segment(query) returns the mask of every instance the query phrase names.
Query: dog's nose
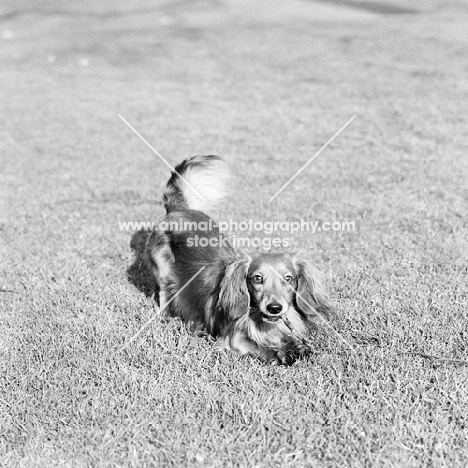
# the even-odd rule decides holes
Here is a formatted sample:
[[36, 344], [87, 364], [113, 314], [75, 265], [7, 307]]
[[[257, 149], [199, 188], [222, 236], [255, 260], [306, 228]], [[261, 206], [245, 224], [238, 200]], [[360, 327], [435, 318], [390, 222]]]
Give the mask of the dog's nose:
[[271, 303], [266, 306], [267, 310], [270, 314], [275, 315], [279, 314], [282, 310], [282, 305], [278, 303]]

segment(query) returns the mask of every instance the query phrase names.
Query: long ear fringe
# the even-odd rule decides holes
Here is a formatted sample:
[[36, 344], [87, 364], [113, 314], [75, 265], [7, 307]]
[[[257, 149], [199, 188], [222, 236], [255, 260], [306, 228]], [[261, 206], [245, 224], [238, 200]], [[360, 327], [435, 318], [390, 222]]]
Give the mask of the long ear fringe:
[[218, 303], [218, 308], [228, 315], [230, 319], [236, 319], [247, 313], [250, 303], [246, 279], [250, 263], [250, 259], [245, 258], [235, 261], [227, 266], [225, 272], [221, 285]]
[[310, 319], [318, 315], [328, 320], [336, 318], [336, 311], [331, 302], [326, 291], [321, 273], [307, 261], [298, 257], [294, 257], [292, 261], [298, 275], [298, 286], [296, 296], [296, 303], [299, 309]]

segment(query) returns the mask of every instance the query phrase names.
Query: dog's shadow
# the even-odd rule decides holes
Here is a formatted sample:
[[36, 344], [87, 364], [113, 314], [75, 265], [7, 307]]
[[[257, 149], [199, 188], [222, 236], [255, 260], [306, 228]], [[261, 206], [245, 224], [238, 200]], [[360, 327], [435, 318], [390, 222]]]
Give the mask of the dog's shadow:
[[159, 303], [159, 289], [154, 277], [148, 268], [146, 259], [145, 258], [145, 252], [147, 239], [151, 232], [151, 231], [143, 229], [133, 234], [130, 243], [130, 248], [134, 251], [135, 258], [132, 264], [127, 268], [127, 279], [132, 284], [147, 297], [153, 298]]

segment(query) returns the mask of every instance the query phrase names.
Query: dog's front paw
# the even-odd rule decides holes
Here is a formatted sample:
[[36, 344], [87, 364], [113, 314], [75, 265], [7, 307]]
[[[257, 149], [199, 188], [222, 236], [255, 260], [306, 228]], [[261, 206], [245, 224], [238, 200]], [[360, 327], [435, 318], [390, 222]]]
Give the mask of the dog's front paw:
[[277, 359], [279, 364], [289, 366], [293, 364], [298, 359], [311, 353], [312, 349], [309, 345], [301, 342], [297, 342], [293, 343], [289, 343], [277, 352]]
[[282, 350], [277, 353], [277, 364], [283, 365], [286, 366], [290, 366], [294, 364], [294, 363], [298, 358], [299, 357], [297, 353], [291, 352], [291, 350]]

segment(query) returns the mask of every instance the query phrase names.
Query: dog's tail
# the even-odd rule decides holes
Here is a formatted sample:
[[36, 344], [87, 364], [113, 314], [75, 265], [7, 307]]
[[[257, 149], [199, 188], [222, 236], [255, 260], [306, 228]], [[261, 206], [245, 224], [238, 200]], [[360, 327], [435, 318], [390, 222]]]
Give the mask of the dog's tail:
[[196, 156], [186, 159], [176, 166], [168, 182], [163, 195], [163, 201], [167, 213], [183, 209], [188, 209], [202, 211], [208, 211], [214, 209], [226, 194], [226, 187], [229, 174], [225, 161], [220, 157], [212, 155], [205, 156]]

